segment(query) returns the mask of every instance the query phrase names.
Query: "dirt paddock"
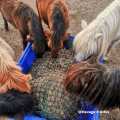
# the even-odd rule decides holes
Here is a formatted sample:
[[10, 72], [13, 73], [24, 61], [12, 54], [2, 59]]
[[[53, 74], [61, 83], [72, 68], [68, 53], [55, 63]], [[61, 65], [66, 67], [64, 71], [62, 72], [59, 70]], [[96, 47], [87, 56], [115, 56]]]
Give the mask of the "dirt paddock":
[[[86, 20], [88, 24], [95, 19], [98, 14], [110, 4], [113, 0], [65, 0], [66, 3], [69, 11], [70, 19], [70, 27], [68, 30], [68, 31], [70, 34], [75, 36], [76, 34], [82, 30], [81, 27], [81, 21], [82, 19]], [[17, 29], [16, 29], [11, 25], [9, 23], [9, 30], [7, 33], [4, 28], [4, 23], [1, 14], [0, 15], [0, 37], [1, 37], [12, 47], [15, 52], [16, 57], [15, 60], [17, 62], [22, 54], [23, 51], [21, 39]], [[105, 63], [108, 67], [113, 68], [117, 67], [120, 68], [120, 43], [114, 47], [111, 52], [109, 58]], [[108, 114], [104, 113], [101, 113], [100, 116], [99, 120], [120, 120], [120, 111], [117, 109]], [[26, 0], [32, 7], [37, 13], [35, 5], [35, 0]], [[0, 118], [0, 120], [7, 120], [7, 118]], [[47, 26], [43, 24], [45, 30], [46, 28], [47, 30]]]

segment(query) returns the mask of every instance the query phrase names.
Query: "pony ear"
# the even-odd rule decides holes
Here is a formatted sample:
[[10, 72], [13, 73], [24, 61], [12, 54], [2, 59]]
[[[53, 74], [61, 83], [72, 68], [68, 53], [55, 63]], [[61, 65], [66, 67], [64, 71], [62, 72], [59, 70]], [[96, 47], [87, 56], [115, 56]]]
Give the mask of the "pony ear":
[[87, 22], [84, 20], [83, 19], [81, 25], [82, 29], [85, 29], [87, 26]]
[[62, 39], [64, 41], [69, 37], [70, 33], [65, 33], [65, 34]]
[[51, 33], [47, 31], [44, 31], [45, 36], [48, 38], [52, 37], [51, 36]]
[[102, 38], [103, 34], [99, 33], [98, 32], [95, 36], [95, 40], [100, 40], [98, 39]]

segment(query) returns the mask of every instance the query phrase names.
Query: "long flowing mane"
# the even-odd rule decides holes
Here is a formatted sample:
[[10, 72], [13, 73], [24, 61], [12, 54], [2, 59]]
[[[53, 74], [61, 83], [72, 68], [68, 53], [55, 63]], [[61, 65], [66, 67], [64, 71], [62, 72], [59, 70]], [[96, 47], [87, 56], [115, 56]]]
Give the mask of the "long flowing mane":
[[[118, 29], [120, 25], [120, 0], [116, 0], [110, 4], [105, 10], [98, 15], [96, 19], [87, 26], [87, 28], [82, 31], [77, 35], [76, 36], [74, 40], [73, 47], [75, 49], [76, 53], [79, 53], [81, 50], [82, 57], [84, 57], [84, 54], [87, 53], [93, 53], [97, 51], [99, 53], [98, 58], [100, 58], [102, 54], [105, 55], [105, 52], [117, 33]], [[98, 43], [99, 44], [95, 45], [95, 36], [97, 33], [101, 33], [103, 35], [101, 41], [97, 41]]]
[[29, 25], [28, 26], [29, 31], [32, 32], [32, 36], [33, 34], [32, 38], [28, 38], [30, 39], [28, 40], [33, 39], [35, 40], [35, 45], [34, 47], [36, 48], [34, 48], [37, 54], [38, 53], [42, 53], [44, 50], [46, 46], [45, 45], [46, 41], [45, 43], [45, 36], [43, 32], [43, 28], [41, 22], [37, 16], [37, 15], [31, 7], [26, 3], [25, 4], [23, 0], [22, 2], [19, 2], [18, 7], [16, 11], [17, 12], [19, 13], [17, 14], [23, 13], [20, 15], [24, 14], [24, 17], [29, 21], [27, 21]]
[[104, 65], [99, 63], [90, 64], [87, 60], [87, 62], [83, 62], [77, 63], [73, 65], [68, 69], [66, 73], [66, 77], [64, 81], [63, 80], [63, 84], [65, 91], [69, 94], [74, 94], [87, 102], [87, 104], [91, 104], [95, 107], [98, 107], [99, 110], [111, 110], [116, 108], [120, 108], [120, 78], [120, 69], [111, 69]]
[[60, 45], [62, 36], [65, 34], [65, 19], [62, 12], [61, 8], [61, 4], [58, 0], [55, 4], [55, 7], [54, 5], [53, 10], [51, 16], [51, 20], [53, 21], [51, 21], [53, 25], [51, 30], [52, 32], [51, 37], [53, 46], [54, 45], [55, 46], [59, 46]]
[[9, 53], [8, 52], [7, 50], [3, 49], [0, 47], [0, 74], [7, 73], [7, 71], [11, 68], [15, 68], [19, 70], [20, 70], [22, 69], [18, 66], [16, 64]]
[[21, 68], [18, 66], [16, 64], [9, 53], [8, 52], [7, 50], [3, 49], [0, 46], [0, 83], [2, 86], [0, 88], [0, 93], [4, 93], [5, 92], [9, 89], [12, 89], [13, 88], [22, 92], [29, 92], [30, 90], [30, 84], [29, 86], [28, 82], [31, 78], [31, 75], [27, 74], [29, 75], [26, 75], [21, 72]]

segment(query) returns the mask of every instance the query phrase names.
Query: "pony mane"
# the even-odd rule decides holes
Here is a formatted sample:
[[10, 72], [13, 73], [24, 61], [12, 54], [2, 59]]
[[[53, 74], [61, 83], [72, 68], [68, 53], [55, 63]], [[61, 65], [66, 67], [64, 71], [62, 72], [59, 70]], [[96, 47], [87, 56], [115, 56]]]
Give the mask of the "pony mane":
[[[89, 54], [89, 52], [94, 54], [97, 50], [97, 53], [99, 53], [98, 58], [100, 58], [102, 54], [105, 55], [105, 52], [103, 51], [106, 51], [111, 42], [114, 38], [117, 33], [118, 29], [120, 25], [120, 1], [118, 0], [116, 0], [110, 4], [104, 11], [100, 13], [94, 21], [89, 24], [86, 28], [76, 35], [76, 36], [73, 43], [73, 48], [75, 49], [76, 53], [79, 53], [81, 50], [81, 55], [83, 58], [85, 53]], [[99, 33], [103, 35], [101, 39], [101, 41], [96, 41], [96, 46], [95, 43], [95, 36], [98, 32]], [[89, 51], [90, 50], [92, 51]]]
[[20, 70], [22, 69], [18, 66], [16, 64], [12, 58], [12, 57], [8, 52], [7, 50], [3, 49], [0, 47], [0, 74], [7, 73], [7, 71], [11, 68], [15, 68], [19, 70]]
[[26, 22], [30, 22], [28, 24], [29, 26], [28, 27], [29, 31], [31, 31], [33, 35], [31, 39], [30, 37], [30, 40], [34, 40], [33, 41], [35, 45], [35, 47], [34, 45], [36, 53], [40, 53], [44, 52], [46, 45], [46, 41], [45, 36], [43, 31], [44, 31], [42, 26], [41, 21], [38, 17], [37, 15], [31, 7], [32, 6], [29, 6], [26, 2], [22, 1], [20, 3], [19, 1], [16, 12], [21, 13], [22, 13], [27, 20], [29, 20]]
[[22, 92], [30, 92], [30, 88], [31, 90], [29, 83], [28, 85], [28, 81], [31, 79], [31, 75], [30, 74], [26, 75], [21, 72], [21, 68], [18, 66], [16, 64], [13, 60], [11, 56], [12, 55], [9, 55], [8, 51], [3, 49], [0, 46], [0, 77], [1, 75], [0, 79], [0, 83], [2, 86], [0, 88], [0, 93], [3, 93], [7, 91], [5, 90], [11, 89], [13, 88]]
[[59, 47], [60, 43], [61, 43], [61, 39], [65, 33], [65, 21], [61, 8], [62, 5], [61, 4], [58, 0], [55, 4], [55, 6], [54, 6], [52, 11], [51, 18], [52, 21], [51, 21], [53, 25], [51, 30], [52, 32], [51, 36], [52, 42], [53, 45], [57, 47]]
[[35, 107], [34, 99], [31, 95], [31, 94], [25, 92], [21, 92], [17, 90], [13, 89], [10, 90], [9, 90], [5, 93], [0, 93], [0, 116], [7, 116], [13, 118], [14, 116], [15, 120], [22, 120], [24, 119], [24, 115], [29, 114], [31, 114], [33, 111]]
[[111, 69], [106, 67], [105, 65], [98, 63], [91, 64], [87, 62], [80, 62], [82, 63], [77, 63], [73, 65], [68, 69], [66, 73], [66, 77], [64, 81], [63, 80], [63, 85], [65, 89], [65, 91], [69, 94], [74, 94], [81, 98], [82, 99], [88, 103], [86, 104], [91, 104], [95, 107], [98, 107], [100, 111], [101, 110], [109, 110], [117, 108], [120, 108], [120, 78], [120, 69]]
[[[18, 5], [17, 9], [16, 10], [24, 13], [24, 15], [26, 18], [31, 15], [31, 11], [34, 13], [33, 9], [25, 2], [23, 1], [21, 1], [17, 3]], [[37, 15], [36, 14], [36, 16], [37, 16]]]

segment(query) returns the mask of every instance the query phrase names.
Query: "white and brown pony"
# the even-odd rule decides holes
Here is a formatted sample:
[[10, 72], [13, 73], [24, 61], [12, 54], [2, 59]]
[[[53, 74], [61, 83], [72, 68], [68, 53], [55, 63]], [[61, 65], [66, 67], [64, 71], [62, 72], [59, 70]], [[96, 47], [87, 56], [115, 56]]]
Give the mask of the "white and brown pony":
[[107, 60], [111, 49], [112, 48], [118, 43], [120, 42], [120, 0], [116, 0], [110, 4], [105, 10], [98, 15], [96, 19], [87, 26], [87, 23], [85, 27], [85, 24], [83, 25], [84, 29], [79, 33], [76, 35], [73, 44], [73, 48], [74, 48], [76, 53], [75, 60], [78, 62], [84, 61], [85, 60], [90, 56], [94, 54], [98, 54], [98, 60], [103, 54], [103, 59], [106, 60]]
[[5, 93], [9, 90], [7, 89], [15, 89], [20, 91], [21, 92], [28, 92], [29, 94], [31, 87], [30, 89], [30, 84], [29, 86], [28, 82], [31, 78], [31, 75], [30, 74], [26, 75], [21, 72], [21, 68], [18, 66], [16, 64], [13, 59], [14, 57], [14, 52], [10, 46], [6, 43], [5, 42], [1, 37], [0, 40], [0, 85], [1, 85], [0, 89], [0, 93]]
[[66, 32], [69, 27], [70, 23], [68, 11], [67, 7], [64, 1], [65, 0], [36, 0], [36, 6], [38, 11], [38, 15], [39, 19], [44, 21], [45, 25], [46, 23], [50, 29], [50, 32], [46, 31], [44, 33], [45, 35], [48, 39], [48, 45], [51, 49], [51, 56], [53, 57], [57, 57], [57, 52], [58, 54], [59, 49], [63, 47], [63, 41], [67, 39], [69, 37], [69, 33], [66, 33]]

